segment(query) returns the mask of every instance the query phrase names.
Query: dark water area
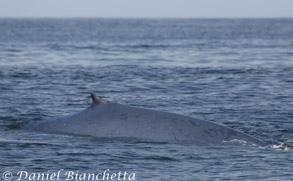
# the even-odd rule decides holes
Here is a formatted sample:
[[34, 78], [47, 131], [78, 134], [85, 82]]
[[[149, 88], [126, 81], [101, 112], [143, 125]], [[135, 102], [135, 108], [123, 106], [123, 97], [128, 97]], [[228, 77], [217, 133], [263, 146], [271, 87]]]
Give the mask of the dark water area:
[[[16, 180], [18, 171], [24, 170], [30, 173], [39, 172], [46, 173], [50, 170], [55, 173], [62, 169], [63, 177], [66, 170], [83, 173], [100, 173], [107, 169], [112, 173], [124, 172], [135, 173], [135, 180], [293, 180], [293, 19], [287, 19], [0, 19], [0, 172], [10, 171]], [[256, 137], [270, 144], [266, 147], [259, 147], [240, 144], [200, 145], [176, 143], [160, 143], [141, 140], [130, 140], [102, 139], [73, 135], [48, 134], [23, 130], [24, 125], [67, 114], [75, 113], [90, 106], [90, 95], [91, 91], [108, 100], [134, 106], [176, 113], [222, 124]]]

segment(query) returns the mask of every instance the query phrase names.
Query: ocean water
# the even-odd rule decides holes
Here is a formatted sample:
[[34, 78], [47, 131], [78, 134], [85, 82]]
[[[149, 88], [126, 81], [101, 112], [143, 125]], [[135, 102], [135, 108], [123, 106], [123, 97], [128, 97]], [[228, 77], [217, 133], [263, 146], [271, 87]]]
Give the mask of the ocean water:
[[[70, 172], [75, 174], [73, 180], [83, 180], [83, 173], [121, 173], [125, 176], [135, 173], [135, 180], [293, 180], [293, 19], [0, 19], [0, 172], [1, 180], [9, 179], [18, 180], [20, 171], [24, 171], [31, 175], [31, 180], [36, 179], [32, 173], [61, 173], [63, 181]], [[201, 145], [174, 143], [160, 143], [141, 140], [116, 140], [70, 135], [48, 134], [23, 130], [22, 127], [30, 123], [77, 112], [90, 106], [90, 92], [109, 100], [134, 106], [177, 113], [219, 123], [254, 136], [269, 143], [268, 147], [260, 147], [241, 144]]]

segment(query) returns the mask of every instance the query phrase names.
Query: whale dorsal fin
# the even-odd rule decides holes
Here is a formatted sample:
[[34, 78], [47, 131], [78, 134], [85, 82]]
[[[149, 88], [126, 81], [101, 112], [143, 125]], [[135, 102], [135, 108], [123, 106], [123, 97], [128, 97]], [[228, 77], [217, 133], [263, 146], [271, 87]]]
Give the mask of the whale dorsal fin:
[[108, 103], [109, 101], [103, 99], [98, 96], [94, 95], [96, 94], [91, 93], [92, 103], [91, 107], [92, 106], [94, 106], [102, 104]]

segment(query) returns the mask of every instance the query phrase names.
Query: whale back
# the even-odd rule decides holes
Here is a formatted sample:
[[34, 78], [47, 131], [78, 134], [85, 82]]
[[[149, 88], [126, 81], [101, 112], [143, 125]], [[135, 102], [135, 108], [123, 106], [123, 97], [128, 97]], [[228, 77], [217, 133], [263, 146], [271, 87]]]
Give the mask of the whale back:
[[177, 114], [154, 110], [134, 107], [110, 102], [102, 99], [94, 95], [92, 95], [93, 102], [91, 107], [75, 114], [45, 121], [34, 124], [31, 129], [48, 132], [63, 133], [85, 135], [101, 138], [132, 138], [165, 142], [177, 142], [208, 143], [220, 143], [224, 141], [241, 140], [260, 145], [266, 144], [255, 138], [225, 126], [211, 122], [193, 118]]

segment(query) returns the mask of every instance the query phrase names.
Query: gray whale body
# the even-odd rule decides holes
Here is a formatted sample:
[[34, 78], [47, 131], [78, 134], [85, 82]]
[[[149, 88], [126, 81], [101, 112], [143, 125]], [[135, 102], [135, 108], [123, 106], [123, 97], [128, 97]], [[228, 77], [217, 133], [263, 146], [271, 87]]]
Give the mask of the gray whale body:
[[245, 141], [250, 144], [254, 144], [262, 146], [266, 146], [266, 143], [258, 139], [241, 132], [217, 123], [202, 120], [177, 114], [154, 110], [134, 107], [111, 102], [104, 100], [97, 96], [91, 94], [93, 101], [92, 106], [78, 113], [72, 115], [51, 119], [30, 124], [24, 127], [27, 129], [52, 133], [59, 133], [85, 135], [101, 138], [132, 138], [162, 142], [181, 142], [207, 144], [208, 143], [215, 144], [237, 140]]

